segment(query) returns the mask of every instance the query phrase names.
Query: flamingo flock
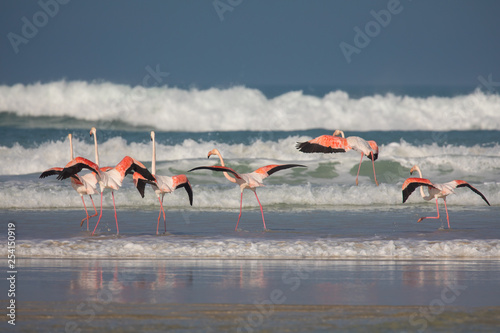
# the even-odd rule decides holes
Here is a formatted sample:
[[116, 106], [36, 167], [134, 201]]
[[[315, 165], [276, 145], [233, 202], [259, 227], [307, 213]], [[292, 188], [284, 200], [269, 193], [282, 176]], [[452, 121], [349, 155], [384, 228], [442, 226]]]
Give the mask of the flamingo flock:
[[[89, 231], [89, 220], [98, 215], [92, 196], [100, 191], [100, 210], [98, 219], [91, 235], [95, 234], [103, 214], [103, 196], [106, 189], [110, 190], [112, 197], [117, 236], [119, 232], [118, 220], [114, 192], [120, 189], [124, 180], [127, 175], [132, 175], [133, 184], [144, 199], [146, 185], [150, 185], [158, 199], [160, 206], [157, 222], [156, 234], [158, 235], [160, 220], [163, 215], [165, 233], [167, 232], [166, 217], [164, 206], [164, 195], [183, 187], [188, 195], [189, 204], [193, 205], [193, 192], [190, 182], [185, 174], [170, 176], [156, 175], [156, 155], [155, 132], [151, 131], [150, 136], [152, 147], [151, 172], [147, 169], [143, 163], [129, 156], [125, 156], [119, 163], [114, 166], [100, 167], [99, 158], [96, 127], [92, 127], [89, 134], [94, 138], [95, 162], [83, 157], [73, 157], [72, 134], [68, 134], [70, 149], [70, 161], [63, 167], [53, 167], [42, 172], [40, 178], [56, 175], [58, 180], [64, 180], [70, 178], [71, 185], [81, 197], [86, 216], [81, 220], [80, 226], [87, 221], [87, 231]], [[357, 136], [346, 136], [342, 130], [335, 130], [332, 135], [323, 135], [305, 142], [298, 142], [295, 147], [302, 153], [343, 153], [353, 150], [358, 152], [361, 156], [355, 182], [357, 186], [363, 157], [371, 159], [375, 185], [379, 185], [376, 177], [375, 164], [379, 154], [379, 148], [376, 142], [372, 140], [366, 140]], [[220, 165], [200, 166], [192, 168], [188, 172], [199, 170], [209, 170], [223, 173], [226, 179], [240, 187], [240, 208], [235, 230], [237, 232], [242, 213], [243, 193], [245, 189], [251, 190], [255, 195], [260, 208], [264, 230], [267, 230], [262, 206], [255, 188], [264, 186], [263, 180], [274, 173], [279, 171], [297, 167], [306, 168], [303, 164], [274, 164], [263, 166], [250, 173], [240, 173], [225, 165], [222, 155], [218, 149], [214, 149], [208, 152], [208, 158], [213, 155], [218, 156]], [[419, 178], [413, 177], [407, 178], [402, 185], [403, 204], [419, 186], [421, 195], [424, 200], [436, 199], [437, 216], [427, 217], [421, 217], [417, 223], [425, 219], [440, 219], [438, 199], [443, 199], [445, 207], [448, 226], [450, 228], [446, 197], [454, 192], [456, 188], [467, 187], [477, 194], [489, 205], [488, 200], [480, 191], [465, 181], [461, 180], [454, 180], [444, 184], [438, 184], [422, 177], [422, 172], [416, 164], [410, 171], [411, 176], [415, 171], [419, 173]], [[95, 213], [90, 216], [85, 203], [84, 196], [89, 196]], [[84, 169], [90, 170], [86, 174], [80, 175]], [[424, 193], [423, 187], [427, 187], [428, 195]]]

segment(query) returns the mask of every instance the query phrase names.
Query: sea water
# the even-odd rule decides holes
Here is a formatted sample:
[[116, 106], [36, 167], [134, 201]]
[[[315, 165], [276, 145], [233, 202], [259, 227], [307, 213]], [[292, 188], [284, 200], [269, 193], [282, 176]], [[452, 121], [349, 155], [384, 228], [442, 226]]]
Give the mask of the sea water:
[[[0, 160], [0, 206], [3, 222], [15, 221], [24, 234], [16, 243], [19, 257], [71, 257], [232, 258], [432, 258], [500, 258], [499, 224], [500, 186], [500, 97], [479, 91], [447, 96], [413, 96], [388, 93], [351, 97], [346, 91], [334, 90], [317, 96], [298, 91], [290, 91], [271, 97], [257, 89], [241, 87], [202, 90], [161, 87], [154, 88], [128, 87], [114, 83], [60, 82], [0, 87]], [[127, 154], [150, 167], [152, 150], [149, 131], [156, 130], [157, 175], [187, 174], [193, 189], [194, 201], [191, 207], [183, 188], [167, 195], [164, 202], [167, 213], [167, 235], [155, 236], [159, 206], [158, 197], [148, 188], [142, 199], [129, 178], [115, 194], [121, 235], [115, 236], [112, 195], [106, 191], [103, 198], [104, 217], [96, 236], [92, 237], [80, 223], [84, 213], [81, 199], [67, 181], [59, 181], [54, 177], [39, 179], [40, 172], [55, 166], [64, 166], [69, 160], [68, 133], [73, 133], [75, 155], [94, 160], [94, 144], [88, 130], [96, 126], [101, 166], [114, 166]], [[206, 158], [212, 148], [220, 149], [227, 165], [241, 173], [250, 172], [264, 165], [295, 163], [307, 166], [278, 172], [264, 180], [265, 186], [257, 190], [270, 231], [264, 233], [258, 204], [252, 192], [244, 193], [240, 232], [234, 231], [240, 204], [240, 189], [219, 174], [207, 170], [187, 171], [197, 166], [220, 164], [216, 157]], [[403, 205], [401, 187], [414, 164], [420, 165], [424, 177], [438, 183], [459, 179], [467, 181], [483, 193], [490, 203], [490, 208], [476, 193], [461, 187], [447, 198], [452, 230], [446, 234], [446, 215], [440, 199], [441, 220], [415, 221], [421, 216], [436, 216], [435, 201], [425, 202], [417, 190]], [[375, 186], [371, 161], [363, 158], [358, 187], [355, 183], [360, 155], [353, 151], [335, 154], [303, 154], [296, 149], [296, 144], [323, 134], [332, 134], [335, 129], [343, 129], [347, 136], [355, 135], [378, 142], [380, 153], [375, 164], [379, 186]], [[94, 213], [89, 197], [85, 197], [87, 208]], [[94, 201], [99, 211], [99, 195], [94, 195]], [[89, 223], [92, 230], [97, 218], [92, 218]], [[2, 251], [7, 252], [6, 244], [0, 244]]]

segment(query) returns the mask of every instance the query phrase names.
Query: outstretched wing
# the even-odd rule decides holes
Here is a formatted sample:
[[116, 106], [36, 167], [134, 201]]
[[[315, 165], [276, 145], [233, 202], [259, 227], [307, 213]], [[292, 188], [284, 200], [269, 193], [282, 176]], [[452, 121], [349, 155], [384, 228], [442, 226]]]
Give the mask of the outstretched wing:
[[183, 188], [185, 188], [189, 198], [190, 204], [192, 207], [193, 199], [193, 194], [191, 186], [188, 179], [185, 175], [181, 174], [183, 175], [177, 175], [172, 177], [174, 189]]
[[345, 138], [335, 136], [327, 135], [323, 135], [303, 143], [297, 142], [296, 148], [300, 151], [306, 153], [334, 153], [345, 152], [351, 149], [347, 142]]
[[422, 178], [417, 178], [414, 177], [406, 179], [402, 187], [403, 203], [405, 203], [408, 198], [415, 190], [417, 188], [420, 186], [426, 186], [435, 187], [430, 180]]
[[457, 188], [462, 187], [467, 187], [477, 194], [490, 206], [490, 204], [484, 195], [478, 190], [474, 187], [468, 183], [462, 180], [455, 180], [451, 183], [455, 183]]
[[63, 180], [68, 178], [78, 173], [85, 168], [90, 170], [95, 173], [100, 175], [99, 167], [95, 163], [85, 158], [81, 157], [77, 157], [70, 161], [63, 169], [59, 174], [57, 178], [59, 180]]
[[59, 167], [56, 167], [48, 169], [43, 172], [42, 173], [42, 174], [38, 177], [42, 179], [47, 177], [49, 176], [58, 175], [62, 172], [63, 168]]
[[264, 178], [271, 175], [276, 172], [282, 170], [295, 167], [305, 167], [307, 166], [296, 164], [285, 164], [281, 165], [268, 165], [260, 168], [254, 171], [254, 172], [259, 174]]
[[155, 181], [155, 178], [143, 164], [129, 156], [125, 156], [115, 168], [115, 169], [121, 173], [124, 177], [129, 174], [133, 174], [135, 172], [139, 173], [141, 176], [150, 181]]
[[234, 170], [232, 168], [220, 166], [199, 166], [201, 167], [196, 167], [188, 171], [189, 172], [196, 170], [202, 169], [206, 169], [214, 171], [224, 172], [228, 172], [233, 174], [237, 178], [242, 179], [240, 175]]
[[154, 184], [154, 182], [150, 181], [143, 177], [140, 173], [136, 172], [134, 172], [133, 175], [133, 181], [135, 186], [139, 192], [142, 198], [144, 198], [145, 188], [146, 184]]
[[[56, 175], [60, 175], [63, 170], [63, 168], [59, 167], [55, 167], [44, 171], [43, 173], [38, 177], [42, 179], [47, 177], [50, 176]], [[74, 175], [69, 176], [81, 184], [81, 181], [78, 175]]]

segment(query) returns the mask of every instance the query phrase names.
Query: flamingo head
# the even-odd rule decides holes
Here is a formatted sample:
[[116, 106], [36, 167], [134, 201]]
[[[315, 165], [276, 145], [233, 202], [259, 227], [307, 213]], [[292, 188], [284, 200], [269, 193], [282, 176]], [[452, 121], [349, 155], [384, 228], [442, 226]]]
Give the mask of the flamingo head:
[[344, 133], [342, 130], [335, 130], [333, 134], [333, 136], [339, 136], [339, 135], [343, 138], [345, 138]]
[[97, 134], [96, 133], [96, 128], [94, 127], [92, 127], [90, 131], [90, 136]]
[[150, 134], [151, 140], [152, 141], [156, 140], [155, 139], [155, 132], [153, 131], [152, 130]]
[[411, 176], [415, 171], [420, 172], [420, 170], [418, 166], [419, 165], [415, 165], [411, 168], [410, 173]]
[[217, 150], [219, 149], [214, 149], [210, 151], [209, 150], [207, 158], [210, 158], [210, 156], [215, 155], [219, 156], [220, 157], [221, 155], [219, 151]]

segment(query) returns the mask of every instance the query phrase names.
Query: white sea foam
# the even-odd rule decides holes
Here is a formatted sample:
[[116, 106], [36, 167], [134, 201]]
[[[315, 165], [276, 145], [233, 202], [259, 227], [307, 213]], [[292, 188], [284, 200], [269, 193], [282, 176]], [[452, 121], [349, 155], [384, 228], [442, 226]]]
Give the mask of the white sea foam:
[[[202, 165], [214, 165], [220, 163], [215, 157], [207, 160], [206, 153], [214, 147], [218, 147], [223, 153], [229, 166], [247, 172], [268, 164], [299, 163], [308, 166], [278, 172], [265, 180], [266, 186], [257, 191], [266, 206], [280, 205], [301, 206], [363, 205], [395, 205], [401, 202], [401, 184], [407, 178], [412, 165], [419, 164], [425, 177], [440, 184], [455, 179], [464, 179], [478, 188], [488, 199], [492, 205], [500, 205], [500, 169], [500, 145], [486, 147], [475, 145], [470, 147], [432, 144], [413, 145], [404, 141], [381, 145], [381, 154], [375, 165], [380, 186], [376, 186], [371, 178], [373, 174], [370, 161], [365, 158], [360, 176], [360, 186], [353, 186], [360, 157], [354, 152], [339, 154], [302, 154], [295, 149], [295, 143], [309, 138], [294, 136], [275, 141], [256, 141], [248, 145], [219, 143], [214, 141], [198, 142], [188, 139], [178, 144], [157, 144], [157, 174], [164, 175], [186, 174], [190, 180], [194, 191], [194, 208], [239, 208], [239, 189], [219, 174], [204, 169], [188, 173], [191, 168]], [[68, 181], [58, 181], [53, 177], [38, 179], [39, 174], [44, 170], [54, 166], [63, 166], [69, 159], [69, 144], [66, 140], [45, 142], [34, 148], [26, 148], [16, 144], [11, 147], [0, 147], [0, 158], [4, 161], [0, 166], [0, 174], [3, 178], [0, 184], [0, 208], [80, 208], [82, 199], [73, 191]], [[151, 143], [127, 143], [122, 137], [114, 137], [100, 143], [101, 165], [115, 165], [126, 155], [130, 155], [150, 166], [151, 154]], [[132, 180], [127, 178], [122, 189], [115, 194], [120, 206], [139, 207], [157, 206], [156, 196], [148, 189], [143, 200], [132, 184]], [[459, 205], [465, 202], [469, 205], [485, 205], [481, 198], [467, 189], [457, 189], [456, 194], [448, 197], [449, 205]], [[93, 143], [74, 139], [76, 154], [93, 159], [94, 150]], [[166, 199], [172, 207], [187, 208], [188, 202], [184, 190], [167, 195]], [[251, 207], [258, 206], [254, 198], [245, 194], [244, 206]], [[422, 201], [418, 193], [410, 196], [409, 203]], [[110, 195], [106, 195], [104, 201], [106, 208], [111, 205]]]
[[142, 88], [106, 83], [96, 83], [59, 81], [44, 84], [0, 86], [0, 111], [9, 111], [21, 116], [63, 116], [89, 121], [119, 121], [135, 126], [146, 126], [166, 131], [265, 130], [295, 130], [317, 128], [340, 128], [359, 131], [378, 130], [441, 130], [500, 129], [500, 96], [485, 94], [479, 91], [464, 96], [420, 98], [387, 94], [353, 98], [343, 91], [333, 91], [322, 97], [305, 95], [299, 91], [290, 92], [271, 99], [266, 98], [261, 91], [243, 87], [235, 87], [226, 89], [188, 90], [165, 87]]
[[[412, 204], [421, 204], [425, 203], [417, 190], [403, 206], [401, 189], [402, 181], [396, 184], [381, 184], [377, 186], [365, 178], [359, 186], [354, 186], [354, 176], [351, 184], [337, 184], [335, 180], [322, 180], [322, 185], [306, 182], [297, 185], [283, 184], [269, 184], [257, 190], [260, 201], [266, 210], [275, 209], [337, 209], [349, 207], [353, 209], [369, 207], [386, 209], [392, 207], [404, 208]], [[67, 181], [45, 180], [20, 181], [8, 181], [0, 183], [0, 209], [51, 209], [55, 208], [70, 209], [83, 209], [80, 196], [74, 191]], [[171, 209], [203, 210], [208, 209], [239, 210], [240, 191], [238, 186], [228, 182], [223, 178], [218, 178], [209, 174], [205, 179], [190, 176], [194, 198], [192, 208], [189, 204], [187, 193], [182, 188], [165, 196], [165, 205]], [[119, 191], [115, 191], [116, 205], [121, 209], [158, 209], [158, 200], [152, 189], [147, 188], [144, 199], [140, 197], [129, 178]], [[466, 188], [460, 188], [447, 198], [448, 207], [487, 207], [486, 203], [478, 195]], [[489, 183], [476, 186], [487, 198], [492, 206], [500, 205], [500, 183]], [[258, 204], [253, 194], [249, 191], [244, 191], [243, 208], [258, 209]], [[112, 209], [113, 205], [110, 193], [105, 191], [103, 202], [103, 208]], [[95, 204], [99, 207], [99, 193], [93, 197]], [[92, 207], [89, 198], [85, 197], [87, 207]], [[204, 184], [197, 184], [198, 179], [202, 179]], [[429, 209], [434, 209], [434, 204], [430, 203]]]
[[[412, 240], [380, 240], [376, 239], [360, 240], [334, 238], [330, 239], [304, 240], [255, 240], [230, 238], [220, 239], [191, 240], [144, 236], [142, 237], [128, 237], [116, 239], [111, 238], [75, 238], [60, 240], [27, 241], [22, 239], [16, 243], [16, 257], [21, 258], [45, 257], [52, 258], [209, 258], [240, 258], [293, 259], [297, 258], [306, 259], [366, 258], [403, 259], [420, 258], [441, 259], [449, 258], [456, 259], [500, 259], [500, 240], [465, 240], [459, 239], [442, 241]], [[0, 244], [0, 253], [7, 255], [7, 244]]]
[[[257, 140], [250, 144], [230, 144], [213, 141], [204, 141], [198, 142], [188, 138], [181, 143], [172, 145], [157, 143], [157, 156], [159, 172], [170, 173], [176, 170], [185, 171], [201, 164], [208, 165], [219, 163], [216, 158], [206, 159], [208, 151], [216, 147], [222, 152], [227, 163], [237, 169], [238, 165], [244, 164], [255, 169], [266, 164], [279, 163], [296, 163], [309, 164], [332, 163], [338, 171], [346, 173], [359, 163], [359, 155], [353, 151], [343, 154], [303, 154], [295, 148], [296, 142], [312, 139], [306, 136], [292, 136], [274, 141]], [[447, 174], [451, 177], [480, 175], [481, 180], [493, 181], [499, 178], [497, 168], [500, 163], [500, 145], [488, 146], [475, 145], [470, 147], [453, 145], [440, 146], [435, 143], [427, 143], [416, 145], [402, 141], [380, 146], [381, 152], [375, 165], [380, 165], [380, 161], [388, 161], [395, 162], [408, 169], [415, 164], [419, 164], [424, 174], [430, 177], [436, 173]], [[39, 146], [27, 148], [15, 143], [12, 147], [0, 147], [0, 158], [3, 162], [0, 166], [0, 175], [21, 175], [40, 172], [55, 166], [64, 166], [69, 159], [69, 143], [67, 139], [63, 141], [54, 141], [42, 142]], [[99, 143], [100, 166], [114, 166], [127, 154], [146, 164], [151, 162], [151, 145], [147, 143], [129, 143], [121, 137], [114, 137]], [[85, 157], [94, 160], [94, 146], [91, 140], [85, 141], [74, 139], [75, 155]], [[366, 158], [364, 164], [370, 162]]]

